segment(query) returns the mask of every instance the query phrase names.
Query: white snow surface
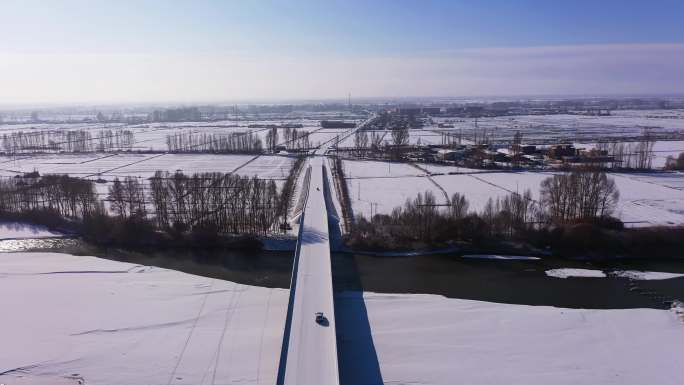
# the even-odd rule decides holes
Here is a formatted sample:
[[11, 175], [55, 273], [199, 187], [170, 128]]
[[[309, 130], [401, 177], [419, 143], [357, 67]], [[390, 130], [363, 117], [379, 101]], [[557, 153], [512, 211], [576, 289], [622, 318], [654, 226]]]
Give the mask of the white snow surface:
[[[540, 182], [556, 173], [531, 171], [515, 172], [488, 172], [455, 174], [451, 175], [440, 173], [427, 178], [425, 172], [408, 164], [366, 161], [345, 161], [344, 165], [353, 211], [368, 217], [372, 206], [375, 213], [388, 214], [396, 207], [402, 206], [407, 199], [413, 199], [419, 192], [432, 191], [440, 204], [444, 204], [444, 191], [449, 196], [457, 192], [463, 195], [468, 199], [470, 211], [481, 212], [490, 198], [494, 200], [515, 192], [522, 193], [529, 188], [535, 201], [539, 199]], [[614, 179], [620, 193], [620, 198], [615, 210], [614, 215], [622, 220], [629, 227], [684, 224], [684, 173], [678, 172], [669, 173], [609, 173], [609, 177]], [[438, 166], [427, 167], [421, 163], [419, 166], [435, 174]]]
[[[88, 384], [168, 384], [247, 383], [272, 385], [275, 381], [288, 295], [287, 290], [254, 287], [156, 268], [94, 258], [52, 253], [0, 253], [0, 306], [3, 310], [0, 332], [0, 373], [0, 384], [75, 384], [80, 377]], [[434, 295], [363, 294], [382, 377], [385, 384], [523, 384], [527, 385], [566, 384], [674, 385], [682, 383], [675, 371], [683, 365], [684, 324], [674, 311], [647, 309], [591, 310], [505, 304], [446, 298]], [[355, 300], [359, 297], [342, 293], [335, 300]]]
[[607, 276], [603, 271], [599, 270], [587, 269], [565, 268], [560, 268], [558, 269], [554, 269], [546, 270], [545, 272], [547, 276], [558, 278], [580, 277], [587, 278], [603, 278]]
[[346, 178], [397, 178], [411, 176], [423, 176], [428, 173], [407, 163], [357, 160], [343, 160], [343, 167]]
[[431, 174], [462, 174], [481, 173], [492, 172], [484, 169], [475, 169], [457, 166], [428, 163], [417, 163], [417, 166], [428, 171]]
[[146, 178], [153, 176], [155, 171], [159, 170], [173, 172], [180, 170], [187, 174], [203, 172], [212, 172], [235, 173], [246, 176], [273, 179], [285, 179], [294, 160], [293, 157], [265, 155], [260, 156], [233, 154], [144, 154], [122, 153], [118, 154], [99, 154], [79, 155], [63, 154], [28, 156], [16, 158], [0, 157], [0, 175], [11, 176], [36, 170], [42, 174], [67, 174], [78, 177], [102, 178], [110, 181], [116, 177], [135, 176]]
[[[288, 296], [287, 290], [256, 287], [196, 276], [159, 268], [136, 265], [94, 258], [51, 253], [9, 253], [0, 255], [0, 306], [3, 310], [0, 332], [0, 373], [10, 371], [0, 377], [0, 383], [15, 384], [57, 383], [75, 374], [89, 384], [167, 384], [173, 374], [173, 384], [230, 383], [240, 381], [257, 384], [275, 384]], [[25, 375], [35, 379], [29, 382], [16, 380], [18, 375]]]
[[617, 271], [613, 273], [619, 276], [635, 280], [661, 280], [677, 278], [684, 277], [684, 274], [678, 273], [648, 271], [628, 270], [623, 271]]
[[379, 178], [357, 179], [347, 179], [349, 193], [353, 211], [355, 215], [361, 214], [370, 219], [371, 209], [373, 213], [388, 214], [395, 208], [403, 206], [407, 200], [412, 200], [420, 193], [431, 191], [434, 195], [438, 204], [445, 204], [446, 202], [443, 195], [429, 179], [425, 177], [405, 177], [401, 178]]
[[41, 238], [62, 236], [63, 234], [52, 231], [43, 226], [14, 222], [0, 222], [0, 240], [12, 239]]
[[401, 295], [365, 293], [364, 298], [384, 384], [456, 384], [559, 385], [596, 384], [639, 385], [644, 384], [681, 385], [681, 375], [676, 373], [683, 364], [684, 324], [674, 313], [667, 310], [641, 309], [593, 310], [505, 304], [447, 298], [433, 295]]
[[540, 260], [540, 257], [525, 256], [505, 255], [463, 255], [462, 258], [473, 259], [481, 259], [502, 260]]
[[[675, 159], [684, 151], [684, 141], [674, 141], [656, 141], [653, 146], [653, 150], [652, 167], [656, 169], [661, 169], [665, 167], [669, 155]], [[591, 149], [596, 147], [598, 143], [575, 143], [577, 148]]]

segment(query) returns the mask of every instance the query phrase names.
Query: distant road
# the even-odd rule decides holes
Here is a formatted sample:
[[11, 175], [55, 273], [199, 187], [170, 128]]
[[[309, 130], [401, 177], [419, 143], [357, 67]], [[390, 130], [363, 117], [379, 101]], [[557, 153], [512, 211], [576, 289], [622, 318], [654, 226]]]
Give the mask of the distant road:
[[[374, 119], [377, 116], [373, 113], [370, 117], [361, 123], [356, 127], [343, 134], [339, 139], [340, 143], [347, 138], [352, 135]], [[325, 155], [331, 146], [332, 142], [334, 142], [334, 138], [324, 143], [319, 146], [313, 153], [315, 155]]]

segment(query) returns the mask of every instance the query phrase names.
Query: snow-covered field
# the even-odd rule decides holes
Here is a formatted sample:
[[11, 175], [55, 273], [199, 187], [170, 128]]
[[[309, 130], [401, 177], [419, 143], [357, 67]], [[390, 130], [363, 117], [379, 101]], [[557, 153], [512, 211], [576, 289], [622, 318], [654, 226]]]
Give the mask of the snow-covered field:
[[[99, 140], [99, 135], [102, 130], [128, 130], [133, 132], [135, 139], [131, 149], [137, 151], [164, 151], [168, 150], [166, 139], [168, 135], [183, 134], [206, 134], [229, 135], [235, 133], [251, 132], [260, 138], [264, 144], [267, 131], [264, 127], [250, 128], [249, 125], [255, 125], [260, 126], [273, 124], [277, 125], [285, 123], [292, 124], [300, 124], [304, 127], [296, 129], [301, 132], [311, 132], [320, 128], [320, 120], [312, 116], [295, 119], [289, 119], [283, 116], [279, 119], [231, 120], [208, 122], [181, 122], [151, 123], [132, 125], [117, 123], [39, 123], [13, 124], [0, 124], [0, 134], [9, 134], [21, 131], [25, 133], [31, 133], [61, 130], [85, 130], [91, 132], [92, 144], [97, 144]], [[311, 138], [314, 144], [324, 138], [325, 134], [321, 136], [313, 134]], [[280, 140], [284, 139], [281, 131]]]
[[378, 178], [356, 179], [347, 179], [348, 187], [353, 211], [356, 215], [360, 213], [368, 218], [372, 212], [382, 214], [389, 214], [394, 208], [402, 206], [409, 199], [414, 199], [418, 193], [429, 191], [433, 192], [438, 204], [445, 204], [446, 202], [444, 197], [430, 180], [425, 177], [398, 177], [396, 178]]
[[[429, 129], [411, 129], [409, 132], [409, 144], [414, 145], [437, 145], [444, 144], [443, 139], [443, 134]], [[392, 132], [385, 130], [370, 130], [365, 132], [368, 136], [370, 142], [371, 137], [373, 134], [382, 136], [381, 144], [392, 144]], [[355, 146], [354, 134], [339, 142], [338, 148], [354, 148]]]
[[364, 297], [384, 384], [505, 384], [509, 385], [558, 384], [613, 384], [617, 385], [640, 384], [681, 385], [681, 376], [677, 371], [683, 363], [684, 323], [673, 311], [648, 309], [602, 310], [568, 309], [543, 306], [514, 305], [446, 298], [432, 295], [397, 295], [366, 293]]
[[[670, 156], [677, 160], [679, 154], [684, 153], [684, 141], [679, 141], [675, 140], [673, 141], [656, 141], [653, 146], [653, 150], [652, 167], [655, 169], [661, 169], [666, 165], [666, 161], [669, 155]], [[589, 150], [596, 147], [597, 143], [575, 143], [575, 147]]]
[[349, 129], [322, 129], [310, 134], [309, 139], [312, 146], [320, 146], [320, 145], [333, 140], [337, 137], [341, 139], [345, 137]]
[[[457, 192], [465, 196], [468, 200], [471, 211], [479, 211], [483, 210], [488, 200], [491, 198], [495, 200], [500, 197], [504, 197], [510, 193], [506, 188], [492, 183], [488, 183], [486, 179], [481, 179], [482, 175], [472, 175], [452, 175], [434, 176], [433, 179], [446, 190], [449, 196]], [[515, 188], [511, 191], [516, 191]]]
[[423, 176], [427, 173], [407, 163], [372, 161], [366, 161], [346, 160], [342, 162], [346, 178], [387, 178], [413, 176]]
[[423, 169], [428, 171], [431, 174], [457, 174], [478, 173], [489, 172], [488, 170], [467, 168], [463, 167], [446, 165], [426, 163], [419, 163], [418, 166]]
[[[371, 208], [379, 213], [389, 213], [396, 207], [402, 205], [406, 200], [426, 191], [432, 191], [437, 199], [438, 203], [445, 203], [444, 192], [449, 196], [457, 192], [464, 195], [469, 200], [471, 211], [482, 211], [489, 198], [495, 199], [513, 192], [523, 193], [527, 188], [531, 190], [533, 199], [538, 200], [540, 183], [546, 178], [554, 174], [550, 172], [486, 172], [472, 173], [464, 169], [457, 171], [455, 167], [440, 171], [440, 166], [419, 165], [421, 168], [435, 174], [428, 178], [426, 172], [407, 164], [365, 161], [344, 161], [344, 166], [354, 212], [369, 216]], [[684, 173], [678, 172], [667, 173], [610, 173], [620, 191], [620, 198], [615, 214], [629, 226], [668, 225], [684, 224]], [[441, 171], [463, 173], [449, 175]]]
[[[368, 217], [373, 212], [388, 214], [396, 207], [402, 206], [408, 199], [413, 199], [418, 192], [431, 191], [437, 187], [425, 177], [426, 172], [418, 168], [406, 163], [367, 161], [352, 161], [344, 160], [343, 166], [354, 213], [360, 213]], [[442, 195], [436, 195], [442, 204], [446, 203]]]
[[128, 176], [142, 178], [143, 182], [154, 175], [157, 170], [173, 172], [181, 171], [187, 175], [206, 172], [235, 173], [239, 175], [264, 179], [274, 179], [278, 188], [282, 187], [296, 158], [286, 156], [264, 155], [259, 156], [251, 155], [181, 154], [160, 154], [121, 153], [117, 154], [63, 154], [10, 157], [0, 157], [0, 176], [11, 177], [38, 170], [39, 174], [63, 174], [95, 180], [99, 179], [107, 183], [96, 183], [96, 191], [102, 196], [108, 195], [108, 187], [115, 178], [123, 179]]
[[589, 116], [560, 114], [554, 115], [507, 116], [487, 118], [434, 118], [435, 124], [445, 122], [453, 123], [454, 128], [450, 129], [435, 128], [436, 130], [458, 132], [462, 130], [465, 136], [471, 135], [477, 124], [477, 131], [480, 136], [486, 128], [489, 137], [494, 140], [511, 141], [515, 132], [520, 131], [525, 141], [531, 143], [547, 140], [573, 140], [590, 141], [599, 138], [640, 135], [643, 129], [647, 128], [656, 133], [684, 133], [684, 110], [614, 110], [611, 116]]
[[[288, 296], [287, 290], [256, 287], [190, 275], [174, 271], [95, 258], [49, 253], [0, 253], [0, 306], [3, 310], [0, 332], [0, 383], [7, 384], [92, 384], [223, 384], [232, 383], [275, 384]], [[385, 384], [627, 384], [681, 384], [682, 347], [684, 343], [684, 323], [674, 311], [646, 309], [591, 310], [505, 304], [446, 298], [434, 295], [363, 294], [379, 372]], [[368, 383], [367, 372], [342, 369], [348, 384]], [[340, 336], [343, 345], [365, 344], [367, 337], [360, 334], [344, 334]], [[362, 297], [343, 292], [335, 298], [344, 306], [356, 306]], [[361, 367], [360, 356], [343, 359]], [[338, 324], [349, 320], [342, 314], [337, 317]]]
[[30, 379], [41, 379], [46, 384], [72, 379], [74, 385], [80, 377], [88, 384], [223, 384], [243, 381], [256, 384], [275, 384], [288, 296], [287, 290], [249, 286], [157, 268], [110, 261], [97, 258], [45, 253], [0, 254], [0, 306], [3, 310], [0, 333], [0, 384], [35, 384]]
[[661, 168], [665, 166], [667, 157], [670, 156], [677, 159], [680, 154], [684, 152], [684, 141], [659, 141], [654, 144], [653, 149], [655, 157], [652, 164], [654, 168]]
[[115, 177], [136, 176], [148, 178], [158, 170], [173, 172], [180, 170], [187, 174], [202, 172], [219, 172], [228, 173], [235, 172], [242, 175], [254, 176], [271, 179], [285, 179], [295, 158], [285, 156], [225, 155], [203, 154], [147, 154], [119, 153], [121, 154], [55, 155], [27, 156], [15, 158], [0, 157], [0, 171], [3, 175], [12, 176], [28, 172], [37, 171], [43, 174], [66, 174], [82, 177], [96, 177], [100, 175], [105, 179], [111, 179]]

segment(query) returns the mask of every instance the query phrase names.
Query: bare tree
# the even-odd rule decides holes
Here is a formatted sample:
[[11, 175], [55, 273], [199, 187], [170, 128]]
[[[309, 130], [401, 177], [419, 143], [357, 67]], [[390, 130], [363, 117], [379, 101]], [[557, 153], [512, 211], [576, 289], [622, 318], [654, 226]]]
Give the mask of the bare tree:
[[364, 131], [357, 131], [354, 136], [354, 142], [356, 151], [358, 156], [362, 156], [368, 146], [368, 136], [366, 132]]
[[393, 130], [392, 131], [393, 145], [396, 146], [404, 146], [408, 144], [409, 140], [409, 131], [407, 127], [403, 127]]
[[115, 178], [112, 184], [109, 188], [108, 200], [110, 203], [111, 210], [121, 218], [124, 219], [128, 217], [128, 207], [125, 196], [124, 187], [120, 180], [117, 178]]
[[449, 211], [451, 218], [459, 220], [463, 218], [467, 215], [469, 204], [464, 195], [462, 195], [457, 192], [452, 195], [450, 200], [450, 204]]
[[589, 220], [606, 217], [611, 215], [619, 199], [619, 192], [613, 179], [608, 177], [604, 172], [592, 170], [581, 170], [567, 174], [555, 175], [542, 181], [541, 186], [541, 202], [548, 217], [552, 222], [561, 223], [577, 220]]

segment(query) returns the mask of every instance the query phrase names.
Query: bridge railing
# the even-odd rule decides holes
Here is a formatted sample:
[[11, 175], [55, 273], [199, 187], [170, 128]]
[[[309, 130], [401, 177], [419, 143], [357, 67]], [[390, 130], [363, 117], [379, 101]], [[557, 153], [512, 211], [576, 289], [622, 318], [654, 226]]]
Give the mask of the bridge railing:
[[311, 166], [309, 165], [306, 171], [305, 175], [303, 179], [302, 186], [298, 200], [293, 210], [290, 218], [287, 219], [290, 221], [295, 220], [303, 211], [308, 197], [310, 184], [311, 174]]

